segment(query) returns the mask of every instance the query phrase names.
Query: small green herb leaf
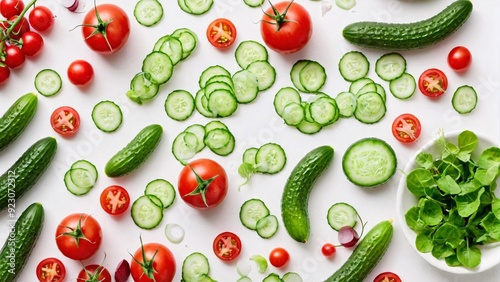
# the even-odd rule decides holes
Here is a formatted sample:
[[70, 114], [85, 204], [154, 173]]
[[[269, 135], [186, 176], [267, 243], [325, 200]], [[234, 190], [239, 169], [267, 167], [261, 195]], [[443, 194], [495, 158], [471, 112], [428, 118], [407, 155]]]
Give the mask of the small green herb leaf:
[[417, 250], [423, 253], [428, 253], [432, 251], [434, 246], [431, 236], [425, 233], [419, 233], [416, 237], [416, 242], [415, 242]]
[[474, 193], [470, 193], [462, 196], [456, 196], [455, 201], [457, 206], [458, 212], [462, 217], [468, 217], [477, 211], [480, 205], [480, 198], [481, 196], [484, 192], [484, 188], [482, 188]]
[[450, 194], [453, 195], [461, 193], [461, 189], [457, 182], [451, 177], [451, 176], [447, 175], [436, 181], [439, 188], [442, 191], [446, 194]]
[[408, 174], [406, 179], [406, 183], [409, 190], [411, 192], [417, 197], [421, 197], [425, 196], [425, 189], [436, 185], [433, 175], [429, 170], [423, 169], [415, 169]]
[[420, 217], [427, 225], [431, 226], [435, 226], [439, 224], [443, 219], [444, 218], [442, 210], [440, 205], [435, 202], [434, 201], [425, 199], [422, 206], [421, 205], [420, 213]]
[[475, 246], [464, 246], [466, 247], [461, 247], [457, 248], [457, 257], [458, 261], [464, 265], [466, 267], [470, 268], [474, 268], [478, 266], [480, 264], [481, 260], [481, 253], [480, 249]]
[[247, 163], [243, 163], [239, 166], [238, 171], [239, 175], [244, 178], [245, 178], [245, 180], [240, 186], [240, 188], [245, 185], [249, 182], [251, 177], [256, 171], [255, 167], [251, 164]]

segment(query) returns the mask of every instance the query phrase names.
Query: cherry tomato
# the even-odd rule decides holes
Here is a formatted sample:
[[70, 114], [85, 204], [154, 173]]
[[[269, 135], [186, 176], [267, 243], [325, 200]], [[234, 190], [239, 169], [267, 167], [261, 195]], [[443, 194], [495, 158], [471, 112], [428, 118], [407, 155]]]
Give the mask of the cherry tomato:
[[273, 249], [270, 253], [269, 258], [269, 262], [275, 267], [279, 268], [283, 267], [289, 262], [290, 258], [288, 251], [283, 248], [279, 247]]
[[392, 272], [383, 272], [376, 276], [376, 277], [373, 282], [400, 282], [402, 281], [400, 277], [396, 274]]
[[24, 64], [25, 60], [25, 55], [18, 46], [12, 45], [8, 45], [5, 49], [6, 56], [4, 61], [5, 65], [12, 69], [15, 69], [20, 67]]
[[72, 84], [77, 85], [75, 86], [83, 87], [91, 83], [92, 79], [93, 81], [94, 71], [92, 65], [88, 62], [84, 60], [74, 60], [68, 67], [67, 72], [68, 78]]
[[424, 71], [419, 78], [418, 86], [421, 92], [425, 95], [432, 98], [438, 97], [445, 93], [447, 89], [448, 85], [448, 80], [446, 75], [439, 69], [432, 68]]
[[[28, 21], [24, 16], [14, 27], [11, 32], [9, 36], [13, 39], [19, 40], [25, 32], [30, 31], [30, 26]], [[13, 23], [18, 17], [17, 15], [12, 17], [9, 20], [10, 23]]]
[[0, 12], [3, 17], [8, 19], [14, 16], [19, 15], [20, 15], [23, 10], [25, 6], [23, 1], [21, 0], [1, 0], [0, 3]]
[[229, 261], [233, 260], [238, 257], [241, 251], [242, 246], [240, 238], [235, 234], [231, 232], [223, 232], [216, 236], [213, 242], [213, 250], [215, 254], [218, 258], [222, 260]]
[[66, 273], [66, 269], [63, 263], [59, 259], [52, 257], [43, 259], [37, 266], [36, 269], [36, 276], [40, 282], [60, 282], [64, 280]]
[[164, 245], [157, 243], [147, 243], [137, 249], [133, 256], [130, 266], [131, 275], [134, 282], [172, 281], [175, 275], [176, 269], [176, 262], [172, 252]]
[[206, 31], [206, 35], [209, 42], [214, 46], [218, 48], [226, 48], [230, 46], [236, 41], [237, 31], [233, 23], [229, 20], [225, 18], [219, 18], [210, 23]]
[[22, 35], [22, 42], [21, 51], [27, 56], [34, 56], [40, 53], [44, 45], [44, 41], [41, 35], [37, 33], [32, 31], [28, 31]]
[[127, 41], [130, 33], [130, 23], [126, 12], [121, 8], [113, 4], [100, 4], [95, 7], [95, 9], [90, 9], [83, 20], [82, 29], [83, 38], [90, 49], [96, 52], [104, 54], [110, 54], [119, 51]]
[[294, 53], [304, 48], [311, 38], [313, 29], [312, 22], [309, 12], [301, 5], [293, 1], [282, 1], [267, 9], [261, 19], [260, 26], [261, 35], [266, 45], [271, 49], [279, 53]]
[[79, 273], [76, 281], [79, 282], [93, 282], [97, 281], [102, 282], [112, 282], [112, 280], [110, 272], [104, 267], [100, 265], [92, 264], [84, 267]]
[[96, 219], [89, 215], [84, 213], [74, 213], [63, 218], [57, 227], [55, 237], [57, 246], [61, 253], [67, 257], [74, 260], [84, 260], [89, 258], [95, 254], [101, 245], [102, 237], [102, 230], [100, 225]]
[[452, 49], [449, 53], [447, 59], [449, 66], [454, 70], [458, 72], [462, 72], [468, 69], [471, 64], [472, 60], [472, 56], [470, 50], [463, 46], [457, 46]]
[[[178, 181], [178, 190], [181, 197], [188, 205], [194, 208], [202, 210], [214, 208], [222, 202], [226, 196], [228, 188], [228, 181], [227, 174], [223, 167], [215, 161], [208, 159], [199, 159], [191, 162], [181, 170]], [[202, 180], [199, 179], [195, 176], [198, 175]]]
[[112, 215], [118, 215], [124, 213], [128, 209], [130, 202], [130, 197], [126, 189], [117, 185], [113, 185], [108, 187], [103, 190], [100, 196], [100, 203], [105, 212]]
[[403, 143], [409, 143], [417, 140], [420, 135], [421, 131], [421, 124], [418, 118], [411, 114], [405, 113], [395, 118], [392, 125], [392, 132], [395, 138], [399, 141]]
[[326, 243], [322, 246], [321, 250], [322, 254], [327, 257], [329, 257], [335, 254], [336, 253], [336, 249], [335, 245], [334, 245], [330, 243]]
[[67, 106], [63, 106], [56, 109], [52, 114], [50, 120], [52, 128], [59, 134], [65, 136], [70, 136], [74, 135], [78, 131], [80, 124], [80, 117], [78, 113], [74, 108]]
[[36, 5], [30, 12], [28, 17], [30, 25], [36, 30], [40, 32], [46, 31], [52, 28], [54, 24], [54, 16], [51, 10], [45, 6], [40, 6]]
[[0, 62], [0, 85], [6, 83], [10, 75], [10, 68], [7, 66], [2, 62]]

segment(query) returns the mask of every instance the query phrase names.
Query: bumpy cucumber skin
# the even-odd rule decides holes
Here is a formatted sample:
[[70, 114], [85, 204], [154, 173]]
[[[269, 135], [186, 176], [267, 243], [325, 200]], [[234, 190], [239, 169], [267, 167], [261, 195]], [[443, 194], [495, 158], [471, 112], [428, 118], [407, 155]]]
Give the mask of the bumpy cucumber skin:
[[393, 236], [393, 228], [392, 221], [385, 220], [376, 225], [363, 237], [347, 260], [335, 273], [325, 280], [326, 282], [363, 281], [378, 263], [382, 258], [388, 248]]
[[26, 128], [35, 115], [37, 109], [38, 101], [37, 95], [33, 93], [27, 93], [16, 100], [9, 108], [0, 119], [0, 152], [17, 139]]
[[343, 31], [343, 35], [346, 40], [351, 43], [362, 47], [385, 50], [402, 51], [421, 49], [431, 46], [443, 40], [455, 32], [466, 22], [473, 10], [473, 3], [469, 0], [457, 0], [451, 4], [439, 13], [428, 19], [418, 22], [403, 24], [372, 22], [359, 22], [353, 23], [345, 27]]
[[120, 177], [130, 173], [142, 165], [149, 157], [153, 152], [161, 140], [163, 129], [159, 124], [153, 124], [148, 126], [143, 129], [122, 149], [109, 159], [105, 167], [105, 172], [108, 177]]
[[310, 226], [308, 214], [308, 199], [316, 181], [319, 177], [331, 164], [334, 154], [334, 149], [330, 146], [326, 145], [315, 148], [304, 156], [297, 164], [292, 171], [285, 185], [281, 202], [281, 210], [283, 222], [286, 229], [289, 234], [295, 241], [303, 243], [307, 242], [310, 231]]
[[26, 150], [23, 154], [5, 173], [0, 176], [0, 211], [6, 209], [9, 203], [9, 199], [18, 199], [31, 189], [49, 166], [55, 156], [57, 149], [57, 143], [55, 138], [51, 137], [45, 137], [36, 142]]
[[[4, 244], [0, 252], [0, 282], [11, 282], [16, 280], [16, 278], [22, 270], [26, 263], [37, 241], [43, 227], [44, 215], [44, 211], [43, 206], [39, 203], [33, 203], [25, 209], [15, 223], [13, 231], [16, 235], [10, 236]], [[14, 260], [11, 256], [15, 256]]]

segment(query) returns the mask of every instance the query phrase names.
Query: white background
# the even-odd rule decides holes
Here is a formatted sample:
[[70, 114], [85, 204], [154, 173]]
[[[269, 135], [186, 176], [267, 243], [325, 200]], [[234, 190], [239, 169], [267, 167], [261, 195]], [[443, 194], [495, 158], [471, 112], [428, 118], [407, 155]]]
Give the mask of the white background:
[[[216, 0], [210, 12], [202, 16], [194, 16], [183, 13], [173, 0], [163, 1], [164, 17], [158, 26], [147, 28], [139, 25], [132, 16], [134, 1], [107, 0], [121, 6], [130, 15], [131, 31], [129, 41], [123, 49], [114, 55], [105, 56], [94, 53], [84, 44], [79, 28], [71, 30], [82, 22], [84, 14], [70, 13], [52, 0], [39, 0], [41, 4], [49, 5], [57, 16], [54, 28], [44, 35], [45, 45], [43, 52], [37, 58], [29, 59], [22, 68], [12, 72], [8, 83], [0, 87], [0, 114], [4, 112], [21, 95], [34, 90], [33, 81], [35, 74], [43, 68], [51, 68], [59, 72], [63, 79], [63, 89], [56, 97], [48, 98], [39, 95], [39, 105], [35, 118], [15, 143], [0, 153], [0, 171], [6, 171], [25, 150], [38, 139], [54, 135], [58, 142], [58, 152], [51, 166], [31, 191], [16, 203], [18, 215], [31, 203], [38, 201], [45, 207], [46, 217], [42, 234], [18, 281], [35, 281], [35, 266], [43, 258], [53, 256], [60, 258], [67, 265], [67, 281], [75, 281], [82, 264], [65, 258], [56, 247], [54, 235], [58, 222], [69, 213], [82, 212], [91, 214], [100, 222], [103, 229], [103, 242], [98, 254], [83, 263], [100, 263], [106, 253], [105, 265], [112, 272], [122, 259], [130, 260], [130, 254], [140, 247], [139, 236], [146, 242], [161, 242], [173, 250], [177, 263], [176, 281], [180, 280], [180, 266], [187, 255], [196, 251], [204, 253], [209, 259], [212, 277], [220, 281], [237, 281], [236, 263], [225, 263], [216, 258], [211, 249], [212, 239], [221, 231], [233, 231], [242, 237], [243, 249], [238, 260], [245, 261], [254, 254], [267, 256], [274, 247], [282, 246], [289, 250], [292, 259], [285, 269], [270, 267], [264, 275], [253, 269], [249, 276], [256, 282], [272, 271], [281, 274], [289, 271], [297, 272], [307, 281], [322, 281], [342, 265], [352, 250], [340, 247], [333, 258], [325, 259], [319, 250], [326, 241], [336, 243], [336, 233], [326, 223], [326, 212], [331, 205], [340, 201], [348, 202], [357, 209], [369, 228], [381, 221], [396, 217], [396, 192], [402, 169], [419, 147], [435, 136], [439, 128], [449, 131], [470, 129], [499, 140], [498, 97], [500, 78], [499, 42], [497, 37], [500, 3], [492, 0], [474, 1], [474, 10], [468, 22], [452, 37], [429, 49], [402, 53], [408, 61], [408, 71], [416, 77], [427, 68], [436, 67], [446, 72], [449, 79], [449, 92], [438, 100], [430, 100], [418, 92], [409, 100], [399, 101], [388, 93], [386, 117], [377, 124], [365, 125], [352, 118], [343, 120], [310, 137], [284, 125], [274, 112], [272, 100], [279, 87], [292, 86], [289, 76], [290, 67], [299, 59], [317, 60], [325, 67], [328, 77], [323, 91], [333, 96], [347, 89], [349, 84], [340, 77], [337, 66], [339, 58], [349, 50], [361, 50], [373, 64], [385, 52], [358, 48], [347, 43], [341, 36], [341, 29], [349, 23], [362, 20], [397, 22], [412, 22], [430, 17], [450, 4], [451, 0], [423, 1], [373, 0], [360, 2], [349, 12], [335, 7], [323, 17], [321, 12], [322, 2], [297, 0], [308, 9], [313, 19], [314, 29], [311, 40], [305, 49], [292, 55], [281, 55], [270, 51], [269, 61], [277, 70], [277, 80], [272, 88], [260, 94], [256, 101], [248, 105], [241, 105], [234, 115], [223, 120], [236, 137], [236, 150], [228, 157], [218, 157], [206, 149], [195, 157], [212, 157], [225, 167], [230, 177], [230, 188], [224, 203], [212, 211], [200, 212], [189, 208], [179, 197], [167, 211], [160, 227], [148, 232], [135, 226], [128, 214], [115, 218], [105, 213], [99, 205], [99, 193], [110, 184], [126, 186], [133, 199], [142, 194], [146, 184], [156, 178], [164, 178], [177, 186], [177, 176], [182, 167], [171, 154], [171, 143], [177, 134], [193, 123], [206, 124], [209, 120], [196, 113], [185, 122], [174, 122], [165, 114], [163, 106], [167, 94], [177, 88], [196, 93], [199, 74], [210, 65], [221, 64], [233, 73], [239, 69], [234, 59], [236, 44], [226, 51], [214, 49], [205, 38], [205, 27], [216, 17], [228, 17], [238, 28], [238, 42], [250, 39], [262, 42], [259, 31], [260, 9], [249, 8], [240, 0]], [[315, 147], [327, 144], [336, 148], [332, 165], [316, 184], [309, 200], [311, 227], [310, 241], [305, 244], [295, 242], [287, 234], [280, 218], [280, 202], [282, 189], [287, 177], [300, 158]], [[175, 67], [173, 76], [152, 102], [142, 106], [134, 104], [125, 95], [132, 77], [140, 70], [142, 61], [157, 39], [180, 27], [186, 27], [195, 31], [199, 38], [197, 47], [190, 57]], [[340, 159], [348, 146], [362, 137], [379, 137], [391, 144], [397, 154], [399, 170], [389, 182], [371, 190], [357, 187], [348, 182], [342, 171]], [[366, 280], [371, 281], [381, 271], [397, 272], [404, 281], [493, 281], [500, 273], [498, 268], [478, 274], [458, 276], [436, 269], [420, 258], [403, 236], [398, 222], [394, 221], [394, 237], [386, 254]], [[131, 140], [140, 129], [152, 123], [160, 123], [164, 129], [164, 135], [158, 148], [146, 164], [129, 176], [117, 179], [106, 178], [103, 169], [108, 159]], [[283, 145], [289, 159], [282, 173], [272, 176], [254, 175], [250, 183], [239, 192], [237, 188], [243, 180], [236, 172], [244, 149], [271, 141]], [[244, 201], [254, 197], [262, 199], [280, 220], [279, 232], [271, 239], [265, 240], [241, 225], [238, 216], [239, 208]], [[74, 161], [84, 158], [94, 163], [101, 174], [95, 187], [87, 196], [77, 197], [66, 191], [62, 178], [65, 172]], [[123, 124], [117, 132], [110, 134], [101, 133], [93, 124], [90, 115], [92, 107], [101, 100], [112, 100], [121, 106], [124, 116]], [[64, 105], [73, 106], [83, 118], [80, 130], [75, 138], [67, 139], [57, 135], [50, 127], [49, 116], [55, 108]], [[420, 118], [423, 128], [421, 137], [415, 144], [405, 145], [398, 143], [391, 134], [391, 123], [396, 116], [407, 111]], [[453, 90], [465, 84], [473, 85], [478, 92], [479, 100], [476, 110], [468, 115], [457, 115], [450, 104]], [[95, 79], [89, 87], [80, 89], [70, 84], [66, 76], [66, 67], [75, 59], [87, 59], [95, 68]], [[468, 72], [458, 75], [447, 66], [446, 59], [449, 50], [456, 45], [466, 45], [473, 53], [473, 64]], [[179, 223], [187, 231], [184, 241], [177, 245], [168, 242], [163, 234], [165, 223]], [[7, 239], [7, 216], [5, 211], [0, 214], [0, 239]], [[369, 76], [387, 87], [375, 74], [372, 67]]]

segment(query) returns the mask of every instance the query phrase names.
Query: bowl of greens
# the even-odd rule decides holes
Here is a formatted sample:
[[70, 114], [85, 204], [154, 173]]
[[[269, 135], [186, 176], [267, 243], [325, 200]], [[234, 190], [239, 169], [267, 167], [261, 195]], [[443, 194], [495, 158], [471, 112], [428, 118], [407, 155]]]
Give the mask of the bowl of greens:
[[405, 237], [418, 254], [433, 266], [445, 271], [458, 274], [477, 273], [488, 269], [500, 263], [500, 200], [495, 193], [500, 170], [500, 150], [498, 143], [485, 136], [478, 135], [471, 131], [466, 130], [461, 132], [439, 133], [439, 136], [425, 144], [409, 161], [404, 170], [397, 192], [397, 217]]

